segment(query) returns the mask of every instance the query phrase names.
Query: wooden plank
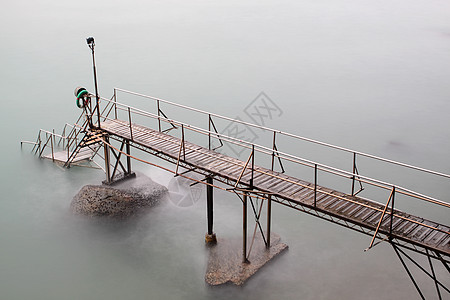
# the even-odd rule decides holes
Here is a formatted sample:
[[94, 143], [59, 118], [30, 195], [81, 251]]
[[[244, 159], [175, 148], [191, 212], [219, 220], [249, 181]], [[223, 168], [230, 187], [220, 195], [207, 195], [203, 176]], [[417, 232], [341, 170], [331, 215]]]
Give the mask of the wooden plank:
[[407, 237], [407, 232], [408, 232], [418, 226], [416, 223], [412, 222], [409, 220], [405, 220], [404, 222], [400, 224], [400, 225], [395, 231], [397, 234], [403, 236], [403, 237]]
[[349, 212], [348, 210], [347, 216], [351, 217], [352, 218], [356, 219], [356, 217], [355, 217], [361, 210], [365, 208], [365, 207], [359, 204], [355, 204], [356, 206], [356, 207], [352, 209]]
[[344, 216], [346, 215], [341, 212], [341, 210], [346, 208], [352, 205], [352, 203], [347, 201], [343, 200], [343, 203], [339, 204], [334, 208], [334, 212]]
[[373, 224], [376, 223], [377, 225], [382, 215], [382, 212], [378, 211], [377, 212], [373, 214], [369, 217], [367, 219], [363, 220], [365, 223]]
[[285, 193], [288, 195], [294, 192], [295, 192], [300, 189], [306, 188], [306, 187], [302, 185], [304, 185], [302, 181], [298, 180], [297, 180], [295, 184], [294, 184], [290, 187], [286, 189]]
[[258, 186], [262, 188], [262, 189], [269, 190], [268, 187], [273, 184], [273, 183], [278, 181], [280, 179], [273, 177], [269, 177], [269, 175], [267, 180], [264, 180], [259, 183], [258, 182]]
[[401, 233], [403, 236], [407, 236], [414, 231], [419, 227], [419, 224], [409, 221], [409, 223], [404, 229]]
[[279, 193], [285, 190], [289, 187], [292, 187], [292, 185], [296, 185], [291, 182], [286, 181], [282, 181], [277, 184], [273, 185], [268, 189], [274, 192], [278, 192]]
[[143, 141], [143, 139], [147, 136], [149, 136], [149, 133], [136, 130], [133, 130], [133, 139]]
[[195, 152], [189, 155], [187, 159], [188, 159], [194, 163], [196, 163], [199, 158], [203, 158], [204, 157], [204, 153], [199, 152], [198, 150], [194, 150]]
[[438, 231], [436, 231], [436, 233], [432, 235], [425, 240], [424, 239], [424, 243], [437, 245], [444, 239], [448, 236], [448, 234]]
[[436, 244], [436, 246], [443, 247], [449, 247], [450, 243], [450, 235], [446, 235], [446, 237], [442, 240], [438, 243], [440, 244]]
[[181, 154], [180, 151], [180, 145], [179, 145], [172, 143], [172, 145], [169, 141], [169, 144], [165, 144], [165, 145], [160, 147], [161, 151], [162, 151], [166, 154], [178, 157], [179, 153], [180, 154], [180, 158], [183, 159], [183, 149], [181, 149]]
[[322, 201], [323, 199], [324, 201], [326, 197], [329, 197], [327, 196], [329, 195], [325, 194], [318, 193], [316, 197], [316, 205]]
[[317, 200], [316, 206], [319, 208], [324, 209], [324, 206], [331, 201], [334, 201], [336, 198], [327, 194], [321, 194], [325, 196], [318, 201]]
[[[256, 181], [254, 180], [256, 180], [262, 176], [265, 176], [265, 174], [258, 172], [255, 170], [253, 177], [254, 182]], [[245, 180], [250, 180], [251, 178], [251, 173], [247, 174], [249, 175], [243, 175], [242, 179]], [[254, 187], [256, 185], [253, 183]]]
[[[421, 228], [416, 231], [412, 236], [413, 239], [417, 240], [421, 240], [423, 236], [431, 232], [427, 232], [430, 230], [432, 231], [434, 230], [424, 225], [420, 225]], [[436, 224], [425, 220], [420, 223], [422, 223], [431, 227], [435, 227]]]
[[271, 185], [273, 186], [268, 189], [269, 190], [274, 193], [278, 193], [278, 194], [283, 192], [287, 188], [292, 186], [292, 183], [284, 181], [281, 181], [279, 182]]
[[[394, 231], [397, 226], [404, 220], [400, 218], [394, 216], [393, 218], [393, 222], [392, 226], [393, 230]], [[388, 226], [390, 227], [391, 218], [390, 214], [386, 213], [386, 215], [389, 217], [382, 222], [381, 226]]]
[[219, 171], [225, 168], [229, 168], [230, 167], [230, 163], [228, 161], [214, 160], [214, 161], [208, 164], [205, 168], [213, 170], [217, 172], [221, 172]]
[[306, 194], [310, 192], [311, 191], [313, 191], [313, 189], [308, 187], [301, 187], [301, 189], [299, 189], [293, 193], [292, 192], [291, 197], [295, 198], [295, 197], [299, 196], [301, 197]]
[[197, 165], [202, 167], [206, 169], [208, 164], [214, 161], [215, 160], [217, 159], [213, 157], [205, 156], [207, 157], [204, 157], [197, 161]]
[[338, 209], [337, 212], [339, 212], [339, 213], [347, 215], [349, 211], [350, 209], [350, 211], [355, 208], [360, 207], [360, 205], [353, 203], [349, 202], [349, 205], [341, 208], [342, 209]]
[[424, 237], [420, 238], [420, 241], [426, 243], [426, 242], [431, 240], [432, 238], [433, 237], [439, 233], [441, 231], [437, 230], [429, 230], [431, 231], [427, 234], [422, 236]]
[[312, 190], [308, 190], [304, 193], [298, 193], [298, 194], [294, 196], [294, 199], [301, 201], [306, 201], [304, 200], [310, 197], [314, 194], [314, 191]]
[[267, 189], [271, 190], [275, 188], [275, 187], [279, 187], [280, 185], [288, 183], [289, 185], [293, 183], [290, 183], [285, 180], [277, 178], [276, 180], [269, 185], [267, 185]]
[[146, 147], [147, 147], [158, 150], [163, 151], [165, 151], [167, 146], [171, 146], [175, 145], [170, 142], [166, 141], [157, 141], [159, 142], [154, 142], [156, 143], [146, 145]]
[[335, 208], [338, 204], [343, 203], [345, 203], [345, 201], [341, 199], [337, 198], [336, 197], [336, 201], [334, 201], [328, 205], [327, 204], [327, 208], [326, 206], [327, 210], [333, 210], [334, 212], [334, 206]]
[[141, 142], [148, 143], [154, 142], [156, 140], [160, 140], [161, 138], [162, 137], [158, 136], [150, 134], [149, 135], [148, 133], [144, 135], [139, 137], [139, 139]]
[[367, 207], [363, 207], [363, 209], [362, 209], [356, 213], [353, 217], [353, 218], [361, 220], [368, 216], [369, 212], [371, 214], [375, 212], [373, 209]]
[[264, 174], [264, 176], [259, 177], [257, 181], [254, 182], [255, 185], [262, 187], [265, 189], [267, 189], [267, 183], [269, 182], [273, 182], [271, 181], [276, 180], [278, 179], [270, 174]]

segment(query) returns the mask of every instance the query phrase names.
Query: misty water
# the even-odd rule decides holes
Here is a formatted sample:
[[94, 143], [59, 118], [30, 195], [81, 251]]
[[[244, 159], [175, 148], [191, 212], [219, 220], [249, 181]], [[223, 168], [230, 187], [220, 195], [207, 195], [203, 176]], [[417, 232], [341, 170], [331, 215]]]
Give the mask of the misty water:
[[[206, 211], [205, 191], [199, 185], [192, 191], [162, 170], [137, 163], [132, 167], [171, 189], [172, 198], [138, 219], [119, 222], [86, 219], [72, 215], [69, 210], [71, 198], [86, 184], [98, 184], [105, 178], [102, 171], [76, 167], [65, 169], [34, 156], [29, 145], [20, 148], [20, 140], [35, 140], [39, 128], [60, 131], [65, 123], [75, 122], [79, 112], [72, 92], [79, 84], [93, 91], [91, 55], [84, 38], [95, 36], [100, 95], [111, 98], [115, 86], [251, 122], [245, 110], [262, 91], [277, 105], [280, 113], [265, 121], [267, 126], [444, 173], [450, 174], [450, 17], [450, 2], [437, 0], [387, 1], [165, 1], [34, 1], [18, 0], [4, 2], [0, 14], [1, 159], [0, 244], [0, 299], [415, 299], [419, 297], [391, 247], [386, 242], [365, 253], [370, 237], [279, 205], [273, 207], [273, 229], [291, 248], [241, 287], [209, 288], [204, 281], [208, 253], [205, 247]], [[359, 171], [382, 180], [392, 181], [445, 201], [450, 201], [449, 180], [362, 160]], [[234, 194], [215, 190], [215, 231], [219, 238], [241, 237], [241, 203]], [[352, 170], [351, 155], [330, 153], [280, 140], [282, 150]], [[449, 225], [448, 209], [429, 209], [423, 204], [399, 203], [404, 207]], [[434, 284], [420, 272], [414, 272], [425, 294], [434, 297]], [[438, 266], [439, 277], [449, 285], [449, 274]], [[180, 197], [192, 202], [188, 205], [179, 205]], [[377, 201], [385, 202], [388, 196], [383, 193]], [[265, 133], [256, 132], [262, 140]], [[341, 189], [348, 192], [348, 184]]]

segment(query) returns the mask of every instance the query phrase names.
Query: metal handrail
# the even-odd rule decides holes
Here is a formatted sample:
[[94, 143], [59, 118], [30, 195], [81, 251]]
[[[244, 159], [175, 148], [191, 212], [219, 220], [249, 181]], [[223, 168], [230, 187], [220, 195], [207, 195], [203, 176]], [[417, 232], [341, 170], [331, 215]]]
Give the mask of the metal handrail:
[[369, 158], [404, 167], [409, 168], [420, 171], [443, 177], [450, 178], [450, 174], [447, 174], [423, 168], [400, 162], [384, 158], [370, 154], [335, 145], [319, 141], [309, 138], [278, 130], [271, 128], [259, 125], [254, 124], [240, 120], [233, 119], [228, 117], [183, 105], [159, 98], [146, 95], [118, 88], [114, 88], [116, 97], [117, 96], [116, 91], [120, 91], [126, 93], [150, 99], [178, 107], [188, 110], [207, 115], [209, 115], [225, 120], [242, 124], [248, 126], [277, 133], [282, 135], [316, 144], [350, 153], [352, 153]]
[[[43, 129], [39, 129], [37, 137], [35, 142], [25, 141], [21, 141], [21, 146], [24, 144], [30, 144], [34, 145], [32, 151], [37, 147], [36, 152], [40, 158], [41, 157], [46, 148], [49, 147], [51, 148], [51, 153], [52, 159], [54, 159], [55, 147], [60, 146], [62, 140], [63, 144], [62, 149], [69, 152], [72, 145], [77, 142], [77, 137], [80, 131], [77, 127], [71, 124], [67, 123], [63, 126], [62, 134], [58, 134], [53, 131]], [[84, 115], [84, 113], [81, 113], [77, 120], [76, 125], [81, 119]], [[70, 133], [66, 134], [66, 128], [71, 127]], [[45, 139], [41, 138], [44, 133], [45, 135]], [[58, 144], [56, 141], [57, 137], [59, 139]], [[83, 124], [83, 127], [86, 122], [86, 120]]]
[[[286, 160], [313, 168], [316, 166], [318, 170], [333, 174], [350, 179], [354, 177], [356, 181], [366, 183], [371, 185], [389, 190], [394, 186], [396, 187], [398, 193], [399, 193], [429, 202], [447, 207], [450, 207], [450, 204], [435, 198], [421, 194], [403, 187], [365, 176], [343, 170], [293, 155], [279, 151], [277, 151], [276, 157], [282, 158]], [[149, 112], [121, 103], [117, 102], [117, 99], [114, 100], [115, 109], [126, 111], [130, 114], [132, 112], [136, 114], [148, 117], [179, 126], [209, 136], [214, 135], [218, 138], [249, 149], [253, 146], [256, 147], [255, 151], [269, 155], [273, 155], [273, 149], [260, 145], [251, 143], [247, 141], [238, 139], [214, 132], [195, 126], [171, 119], [165, 118]], [[103, 100], [112, 101], [108, 99], [102, 98]], [[247, 144], [244, 146], [241, 144]]]

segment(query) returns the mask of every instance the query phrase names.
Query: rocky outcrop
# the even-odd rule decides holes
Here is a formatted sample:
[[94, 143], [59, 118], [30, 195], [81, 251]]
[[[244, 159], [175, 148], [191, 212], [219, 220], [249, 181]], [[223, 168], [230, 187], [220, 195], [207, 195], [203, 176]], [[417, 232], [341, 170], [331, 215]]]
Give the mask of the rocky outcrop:
[[167, 188], [154, 182], [150, 178], [138, 173], [136, 178], [129, 179], [116, 185], [111, 186], [101, 185], [85, 185], [73, 199], [70, 206], [73, 213], [94, 217], [97, 216], [105, 216], [117, 218], [126, 218], [144, 211], [149, 208], [159, 203], [164, 197], [167, 192]]

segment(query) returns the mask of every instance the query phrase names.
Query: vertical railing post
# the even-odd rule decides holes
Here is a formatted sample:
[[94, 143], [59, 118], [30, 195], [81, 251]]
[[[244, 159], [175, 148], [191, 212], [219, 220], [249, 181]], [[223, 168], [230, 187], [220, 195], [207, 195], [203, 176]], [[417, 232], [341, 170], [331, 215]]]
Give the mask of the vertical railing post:
[[182, 124], [182, 141], [183, 155], [183, 159], [185, 162], [185, 138], [184, 129], [184, 125]]
[[117, 110], [117, 95], [116, 88], [114, 88], [114, 101], [115, 115], [115, 119], [119, 118], [118, 117]]
[[255, 148], [253, 143], [252, 146], [252, 158], [251, 175], [250, 184], [250, 188], [253, 189], [254, 177], [254, 169], [255, 153]]
[[131, 115], [131, 111], [129, 106], [128, 108], [128, 114], [129, 120], [130, 136], [131, 140], [133, 141], [132, 125]]
[[438, 281], [435, 272], [430, 256], [428, 249], [425, 249], [432, 274], [432, 278], [434, 281], [438, 297], [439, 300], [442, 300], [442, 298], [438, 284]]
[[392, 190], [391, 207], [390, 223], [389, 236], [389, 240], [392, 241], [392, 231], [393, 221], [394, 213], [395, 191], [396, 189], [394, 185]]
[[51, 149], [52, 157], [52, 161], [54, 161], [54, 145], [53, 141], [54, 135], [50, 135]]
[[104, 137], [104, 153], [105, 163], [106, 179], [106, 183], [109, 184], [111, 183], [110, 164], [110, 160], [109, 145], [109, 138], [106, 134]]
[[352, 175], [353, 173], [352, 178], [352, 191], [351, 195], [354, 196], [355, 179], [356, 167], [356, 152], [354, 152], [353, 155], [353, 160]]
[[60, 137], [60, 139], [58, 143], [58, 147], [60, 144], [62, 139], [63, 145], [63, 150], [65, 147], [65, 136], [66, 126], [68, 125], [65, 125], [62, 132], [62, 137]]
[[160, 133], [161, 131], [161, 125], [160, 110], [160, 102], [161, 101], [157, 100], [157, 107], [158, 123], [158, 129]]
[[318, 169], [317, 162], [314, 167], [314, 174], [315, 172], [314, 179], [314, 207], [316, 207], [317, 195], [317, 181]]
[[211, 150], [211, 114], [208, 114], [208, 149]]
[[41, 151], [41, 146], [42, 142], [41, 137], [41, 131], [39, 131], [38, 140], [38, 153], [42, 152]]
[[272, 149], [273, 149], [272, 153], [271, 168], [272, 172], [274, 169], [274, 160], [275, 156], [276, 140], [276, 133], [277, 132], [273, 131], [273, 145]]
[[57, 145], [56, 140], [55, 129], [52, 129], [52, 135], [54, 147], [56, 148]]
[[70, 157], [70, 146], [69, 141], [68, 139], [66, 146], [67, 144], [67, 161]]

